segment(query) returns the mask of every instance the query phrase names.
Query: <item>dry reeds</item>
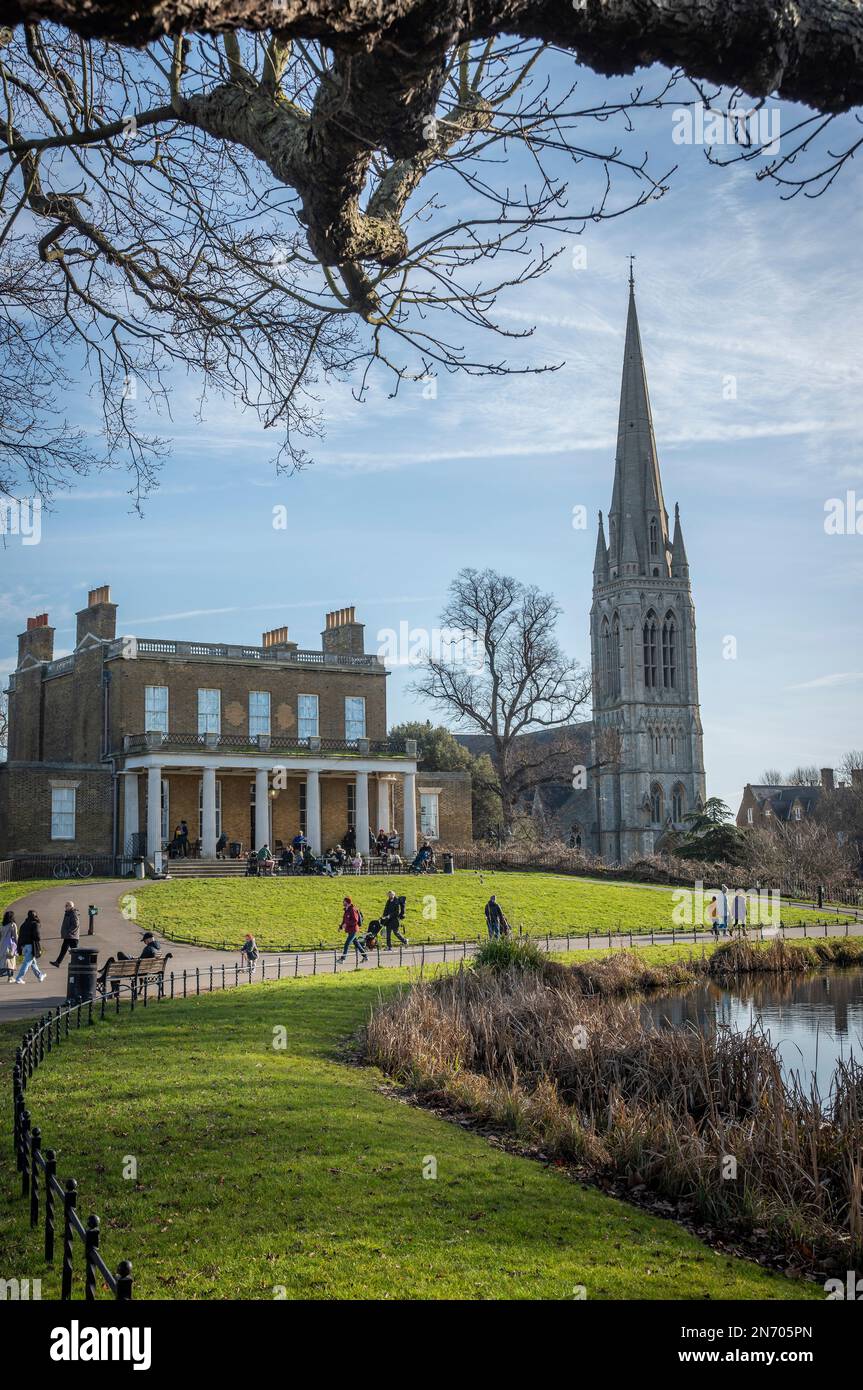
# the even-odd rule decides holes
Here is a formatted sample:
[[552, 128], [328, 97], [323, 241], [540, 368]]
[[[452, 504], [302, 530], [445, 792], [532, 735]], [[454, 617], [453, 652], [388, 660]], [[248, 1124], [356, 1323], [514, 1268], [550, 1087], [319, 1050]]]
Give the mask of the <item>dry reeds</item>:
[[618, 1176], [685, 1205], [698, 1218], [731, 1232], [768, 1231], [766, 1241], [795, 1263], [823, 1269], [852, 1267], [863, 1255], [863, 1071], [854, 1061], [840, 1065], [827, 1100], [784, 1078], [777, 1053], [760, 1031], [658, 1029], [646, 1022], [638, 1001], [620, 997], [631, 991], [713, 977], [725, 979], [752, 970], [794, 971], [812, 967], [812, 956], [777, 940], [764, 950], [734, 941], [709, 956], [652, 968], [629, 951], [568, 966], [546, 960], [528, 970], [516, 964], [482, 965], [417, 985], [375, 1011], [364, 1034], [365, 1056], [421, 1096], [431, 1096], [467, 1111], [547, 1154], [582, 1165], [596, 1175]]

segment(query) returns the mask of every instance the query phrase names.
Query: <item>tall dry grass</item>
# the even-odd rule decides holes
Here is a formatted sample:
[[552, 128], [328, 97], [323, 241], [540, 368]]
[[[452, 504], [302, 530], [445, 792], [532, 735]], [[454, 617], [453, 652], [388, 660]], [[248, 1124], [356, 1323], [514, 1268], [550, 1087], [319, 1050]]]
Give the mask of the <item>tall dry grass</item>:
[[727, 1232], [767, 1231], [764, 1241], [796, 1263], [821, 1269], [850, 1268], [863, 1256], [863, 1070], [853, 1062], [839, 1066], [830, 1096], [823, 1099], [784, 1077], [776, 1051], [761, 1033], [651, 1028], [629, 990], [751, 970], [799, 970], [813, 959], [779, 941], [760, 952], [735, 941], [710, 956], [652, 970], [632, 952], [569, 966], [547, 960], [527, 970], [514, 963], [469, 968], [417, 985], [375, 1010], [364, 1035], [366, 1057], [419, 1095], [464, 1110], [551, 1156], [582, 1165], [595, 1174], [621, 1177], [685, 1206], [697, 1218]]

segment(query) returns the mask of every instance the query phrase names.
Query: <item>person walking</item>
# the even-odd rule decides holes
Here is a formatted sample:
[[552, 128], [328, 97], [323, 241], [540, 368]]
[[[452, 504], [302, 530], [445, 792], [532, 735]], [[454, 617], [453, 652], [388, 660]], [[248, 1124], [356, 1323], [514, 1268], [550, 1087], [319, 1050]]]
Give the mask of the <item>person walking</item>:
[[734, 927], [740, 935], [745, 935], [746, 923], [746, 896], [743, 890], [738, 888], [734, 893], [733, 898], [733, 917]]
[[253, 966], [259, 955], [259, 951], [254, 936], [248, 932], [240, 949], [240, 953], [244, 958], [244, 965], [248, 968], [254, 967]]
[[492, 895], [485, 907], [485, 918], [487, 926], [489, 939], [498, 939], [509, 934], [509, 924], [500, 905], [497, 901], [496, 895]]
[[720, 932], [720, 911], [717, 897], [714, 893], [707, 907], [707, 917], [709, 928], [715, 940], [718, 941]]
[[394, 935], [402, 945], [409, 945], [408, 939], [399, 931], [399, 922], [403, 919], [405, 898], [398, 898], [392, 890], [390, 890], [381, 917], [381, 922], [386, 932], [386, 950], [392, 950], [392, 936]]
[[52, 966], [58, 968], [67, 952], [79, 946], [80, 920], [79, 913], [72, 900], [66, 902], [64, 915], [60, 930], [61, 940], [61, 948], [57, 959], [51, 962]]
[[18, 942], [22, 957], [22, 963], [16, 978], [16, 983], [24, 984], [26, 976], [31, 967], [38, 980], [42, 982], [45, 978], [45, 973], [39, 968], [36, 962], [42, 953], [41, 934], [41, 924], [38, 915], [31, 908], [20, 927]]
[[11, 983], [17, 963], [18, 947], [18, 928], [14, 911], [9, 909], [3, 914], [2, 925], [2, 932], [0, 932], [0, 974], [6, 977]]
[[722, 884], [718, 898], [719, 924], [723, 935], [728, 935], [729, 927], [729, 909], [728, 890], [727, 885]]
[[345, 963], [349, 949], [352, 944], [364, 962], [368, 962], [368, 955], [360, 939], [359, 934], [362, 921], [360, 912], [352, 902], [351, 897], [345, 897], [343, 901], [344, 910], [341, 928], [346, 934], [345, 946], [342, 955], [338, 958], [340, 963]]

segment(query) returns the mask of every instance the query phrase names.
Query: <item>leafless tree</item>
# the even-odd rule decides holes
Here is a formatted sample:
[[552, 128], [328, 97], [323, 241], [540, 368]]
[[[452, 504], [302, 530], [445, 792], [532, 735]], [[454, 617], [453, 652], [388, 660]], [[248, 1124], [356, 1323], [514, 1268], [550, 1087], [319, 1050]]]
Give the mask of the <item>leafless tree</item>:
[[[439, 372], [500, 373], [537, 367], [507, 360], [515, 333], [495, 315], [501, 290], [535, 280], [557, 254], [561, 237], [662, 195], [671, 171], [625, 158], [619, 137], [643, 109], [680, 101], [680, 74], [764, 99], [771, 94], [808, 104], [830, 123], [860, 100], [861, 14], [855, 0], [706, 0], [697, 6], [670, 6], [662, 0], [391, 0], [203, 0], [142, 0], [6, 0], [10, 28], [0, 33], [3, 127], [0, 149], [0, 281], [7, 324], [28, 323], [18, 351], [30, 344], [37, 360], [15, 368], [43, 383], [59, 382], [57, 364], [94, 382], [102, 409], [102, 439], [79, 438], [58, 470], [127, 459], [137, 492], [152, 485], [161, 440], [141, 424], [157, 405], [166, 410], [173, 368], [257, 411], [264, 425], [278, 431], [280, 466], [301, 467], [318, 428], [320, 382], [348, 377], [362, 396], [372, 367], [383, 367], [393, 385]], [[561, 80], [560, 48], [602, 74], [626, 74], [657, 61], [671, 72], [596, 105], [580, 101], [575, 78]], [[26, 453], [5, 450], [4, 478], [50, 482]], [[478, 326], [492, 347], [475, 358], [460, 341], [465, 325]], [[597, 183], [580, 177], [577, 200], [568, 191], [573, 170], [597, 170]], [[516, 149], [532, 173], [507, 176]], [[22, 421], [13, 415], [0, 439], [21, 437]], [[49, 388], [38, 415], [57, 407]]]
[[524, 794], [548, 778], [549, 768], [560, 756], [558, 741], [554, 740], [549, 754], [538, 743], [524, 740], [523, 734], [543, 729], [559, 731], [573, 721], [589, 700], [590, 684], [587, 674], [561, 652], [554, 632], [560, 611], [552, 596], [488, 569], [481, 572], [469, 568], [461, 571], [450, 586], [449, 600], [440, 620], [443, 631], [472, 634], [483, 657], [481, 671], [475, 661], [430, 655], [412, 689], [449, 714], [461, 730], [470, 729], [489, 736], [489, 755], [498, 778], [504, 824], [509, 827]]
[[814, 765], [800, 765], [790, 771], [785, 780], [786, 784], [790, 786], [815, 786], [820, 784], [820, 769]]
[[772, 768], [768, 768], [762, 774], [760, 780], [760, 785], [771, 786], [779, 786], [784, 784], [785, 780], [784, 774], [778, 769]]

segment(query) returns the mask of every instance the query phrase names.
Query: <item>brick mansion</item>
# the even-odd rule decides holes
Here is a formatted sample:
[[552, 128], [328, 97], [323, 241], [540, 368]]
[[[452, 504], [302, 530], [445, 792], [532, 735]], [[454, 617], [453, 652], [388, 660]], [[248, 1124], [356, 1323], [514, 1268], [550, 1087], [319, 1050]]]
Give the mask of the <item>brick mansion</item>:
[[302, 650], [283, 626], [264, 633], [260, 647], [118, 636], [116, 606], [107, 586], [92, 590], [78, 618], [73, 652], [54, 659], [54, 632], [46, 613], [30, 618], [19, 638], [17, 667], [10, 677], [8, 761], [0, 765], [0, 855], [76, 853], [155, 858], [170, 841], [174, 826], [185, 820], [203, 858], [213, 857], [222, 832], [245, 849], [286, 844], [301, 830], [317, 853], [337, 844], [352, 827], [359, 850], [368, 851], [370, 830], [399, 831], [403, 854], [414, 853], [419, 837], [460, 845], [472, 839], [470, 780], [467, 773], [419, 772], [417, 744], [387, 738], [386, 665], [365, 647], [364, 629], [351, 607], [327, 613], [319, 650]]

